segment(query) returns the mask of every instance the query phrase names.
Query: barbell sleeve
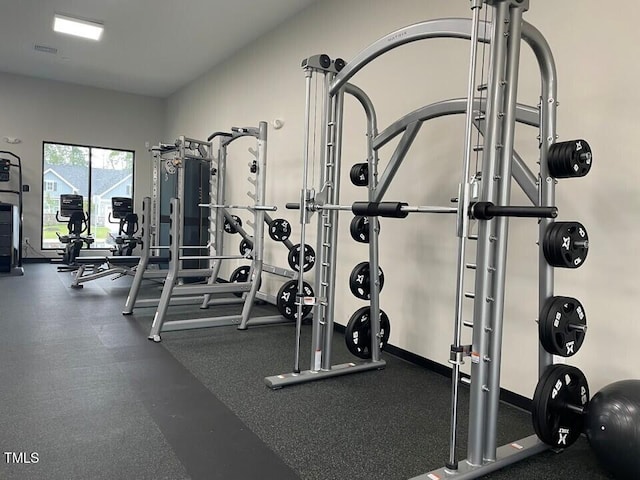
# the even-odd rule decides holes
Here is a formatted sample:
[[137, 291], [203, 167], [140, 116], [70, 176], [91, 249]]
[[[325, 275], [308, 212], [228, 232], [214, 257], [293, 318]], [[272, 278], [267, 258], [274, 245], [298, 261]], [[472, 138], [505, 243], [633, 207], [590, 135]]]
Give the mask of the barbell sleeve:
[[234, 205], [212, 204], [198, 204], [198, 207], [207, 208], [213, 208], [236, 209], [253, 210], [272, 211], [277, 211], [277, 206], [261, 205]]
[[476, 202], [471, 205], [470, 212], [471, 217], [478, 220], [489, 220], [495, 217], [512, 217], [535, 218], [557, 218], [557, 207], [516, 206], [497, 206], [490, 202]]

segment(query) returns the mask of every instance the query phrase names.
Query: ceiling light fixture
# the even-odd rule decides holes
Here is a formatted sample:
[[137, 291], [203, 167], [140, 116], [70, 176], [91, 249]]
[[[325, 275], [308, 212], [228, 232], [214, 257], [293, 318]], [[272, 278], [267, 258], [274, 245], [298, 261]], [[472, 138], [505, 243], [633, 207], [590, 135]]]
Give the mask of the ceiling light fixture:
[[100, 40], [104, 29], [104, 25], [98, 22], [81, 19], [59, 14], [54, 14], [54, 31], [67, 34], [95, 40]]

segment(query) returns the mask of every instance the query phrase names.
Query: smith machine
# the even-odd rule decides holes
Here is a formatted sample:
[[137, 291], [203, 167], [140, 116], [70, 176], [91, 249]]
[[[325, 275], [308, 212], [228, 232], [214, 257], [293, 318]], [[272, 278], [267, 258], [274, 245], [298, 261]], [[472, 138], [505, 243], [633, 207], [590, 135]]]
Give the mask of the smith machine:
[[[556, 222], [555, 179], [584, 176], [589, 171], [592, 159], [589, 145], [581, 140], [556, 143], [556, 70], [551, 50], [540, 32], [521, 18], [530, 5], [528, 0], [471, 0], [472, 19], [444, 19], [422, 22], [397, 30], [367, 47], [349, 63], [320, 54], [303, 61], [306, 83], [306, 121], [302, 189], [299, 203], [287, 204], [287, 208], [300, 209], [301, 245], [305, 246], [305, 228], [317, 212], [317, 238], [318, 266], [315, 277], [318, 294], [310, 297], [303, 289], [303, 275], [299, 277], [298, 310], [313, 304], [313, 323], [310, 370], [300, 371], [300, 319], [297, 323], [293, 372], [265, 378], [268, 387], [274, 388], [372, 369], [385, 368], [379, 353], [388, 335], [388, 324], [381, 328], [382, 313], [379, 302], [381, 278], [370, 274], [370, 309], [365, 328], [348, 342], [366, 342], [368, 361], [333, 366], [330, 361], [334, 316], [338, 212], [352, 211], [361, 226], [368, 225], [368, 232], [360, 232], [369, 242], [369, 272], [379, 272], [378, 251], [379, 216], [403, 218], [410, 213], [455, 214], [458, 243], [456, 294], [453, 341], [450, 351], [452, 382], [450, 456], [445, 467], [420, 476], [415, 479], [476, 478], [554, 446], [569, 446], [561, 439], [575, 439], [575, 411], [585, 409], [585, 391], [563, 369], [547, 370], [554, 362], [554, 356], [577, 352], [586, 330], [585, 314], [578, 300], [553, 296], [554, 267], [577, 268], [587, 258], [588, 238], [584, 227], [576, 222]], [[539, 223], [539, 292], [540, 322], [546, 324], [539, 351], [539, 368], [544, 394], [536, 393], [540, 407], [536, 428], [544, 443], [536, 435], [496, 448], [496, 436], [499, 399], [506, 263], [509, 217], [532, 217]], [[374, 106], [363, 91], [348, 82], [362, 68], [386, 52], [406, 44], [432, 38], [453, 38], [471, 40], [467, 98], [440, 101], [409, 113], [378, 133]], [[454, 206], [415, 206], [382, 200], [424, 121], [453, 114], [465, 114], [465, 153], [462, 165], [462, 177]], [[344, 94], [355, 96], [367, 115], [368, 163], [353, 166], [350, 177], [354, 183], [368, 186], [368, 201], [339, 205]], [[541, 98], [537, 108], [516, 103], [520, 49], [522, 40], [532, 48], [541, 74]], [[460, 462], [457, 455], [460, 370], [465, 358], [471, 359], [469, 437], [467, 459]], [[515, 122], [539, 128], [539, 171], [534, 173], [514, 150]], [[316, 74], [322, 77], [322, 129], [319, 153], [313, 148], [312, 79]], [[378, 150], [400, 135], [400, 139], [382, 174], [378, 172]], [[548, 386], [555, 383], [576, 408], [552, 413], [556, 391]], [[533, 206], [511, 206], [511, 178], [522, 188]], [[479, 68], [479, 46], [490, 49], [486, 80], [476, 81]], [[317, 154], [321, 161], [318, 185], [311, 185], [308, 179], [310, 159]], [[462, 327], [471, 328], [472, 344], [462, 343]], [[475, 244], [475, 262], [467, 262], [467, 252], [471, 243]], [[491, 20], [480, 20], [480, 9], [491, 9]], [[479, 161], [477, 171], [472, 171], [472, 157]], [[465, 299], [471, 299], [474, 304], [465, 306]]]

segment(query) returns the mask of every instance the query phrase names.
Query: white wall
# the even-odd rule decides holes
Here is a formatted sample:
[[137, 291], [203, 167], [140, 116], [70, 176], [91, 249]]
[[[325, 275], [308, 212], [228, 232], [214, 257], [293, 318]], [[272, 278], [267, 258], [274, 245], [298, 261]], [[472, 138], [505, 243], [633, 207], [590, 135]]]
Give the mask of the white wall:
[[142, 197], [150, 194], [151, 176], [150, 158], [145, 145], [145, 140], [151, 143], [159, 141], [164, 123], [165, 103], [163, 99], [147, 97], [4, 73], [0, 73], [0, 138], [5, 136], [20, 138], [23, 142], [13, 146], [0, 141], [0, 149], [12, 151], [21, 157], [23, 164], [23, 183], [30, 185], [30, 192], [24, 194], [24, 237], [28, 237], [36, 252], [29, 250], [27, 257], [57, 256], [53, 251], [40, 252], [41, 237], [42, 185], [42, 141], [48, 141], [124, 149], [135, 151], [135, 208], [140, 211]]
[[[636, 252], [640, 231], [634, 221], [638, 211], [640, 163], [634, 161], [640, 94], [635, 85], [640, 69], [631, 52], [639, 37], [636, 20], [640, 16], [640, 3], [630, 0], [617, 4], [615, 21], [602, 21], [607, 12], [598, 0], [575, 1], [535, 0], [525, 18], [541, 30], [551, 45], [558, 66], [560, 107], [557, 125], [561, 140], [585, 137], [595, 153], [595, 164], [588, 178], [560, 181], [557, 202], [562, 220], [580, 220], [588, 229], [592, 246], [586, 265], [575, 271], [556, 271], [556, 294], [575, 296], [584, 303], [590, 327], [583, 349], [568, 361], [584, 370], [594, 391], [613, 380], [639, 376], [633, 353], [640, 336], [634, 304], [640, 293], [636, 277], [640, 261]], [[449, 0], [322, 0], [168, 99], [166, 140], [184, 134], [203, 138], [212, 131], [282, 118], [286, 125], [280, 130], [269, 130], [268, 202], [281, 206], [299, 197], [303, 140], [304, 81], [299, 61], [317, 52], [348, 59], [378, 38], [405, 25], [432, 18], [468, 15], [469, 1]], [[381, 264], [387, 277], [380, 303], [392, 320], [390, 343], [446, 365], [452, 336], [456, 242], [453, 219], [412, 215], [406, 220], [382, 219]], [[427, 103], [466, 95], [468, 41], [435, 40], [409, 45], [382, 56], [353, 79], [371, 96], [377, 109], [381, 129], [404, 114]], [[503, 387], [531, 397], [537, 378], [537, 318], [536, 222], [517, 219], [511, 222], [505, 317]], [[417, 204], [445, 205], [456, 193], [462, 156], [463, 118], [436, 120], [422, 130], [386, 198]], [[354, 264], [367, 258], [366, 247], [351, 240], [348, 233], [349, 214], [341, 219], [336, 321], [344, 325], [353, 311], [361, 305], [348, 291], [348, 276]], [[348, 99], [343, 154], [343, 204], [363, 198], [364, 191], [351, 186], [346, 177], [351, 164], [365, 159], [363, 113]], [[519, 101], [535, 105], [539, 95], [539, 77], [530, 50], [523, 48]], [[519, 128], [516, 148], [534, 168], [537, 157], [536, 130]], [[230, 173], [230, 201], [241, 201], [247, 188], [245, 170]], [[269, 244], [268, 258], [282, 265], [287, 264], [281, 246]], [[243, 145], [229, 152], [244, 167]], [[296, 222], [298, 216], [281, 208], [279, 214]], [[514, 203], [525, 202], [522, 194], [514, 191]], [[383, 165], [391, 155], [388, 149], [381, 154]]]

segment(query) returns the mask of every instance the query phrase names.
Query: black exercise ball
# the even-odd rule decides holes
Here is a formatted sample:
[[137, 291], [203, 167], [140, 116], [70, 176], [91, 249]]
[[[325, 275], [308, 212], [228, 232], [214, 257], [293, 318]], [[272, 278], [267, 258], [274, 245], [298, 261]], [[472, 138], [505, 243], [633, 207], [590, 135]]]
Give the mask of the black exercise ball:
[[586, 433], [589, 441], [597, 457], [606, 469], [621, 479], [640, 479], [640, 380], [625, 380], [608, 385], [594, 395], [588, 405], [588, 414], [586, 420]]

